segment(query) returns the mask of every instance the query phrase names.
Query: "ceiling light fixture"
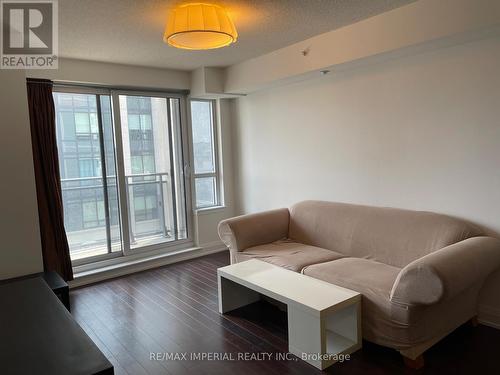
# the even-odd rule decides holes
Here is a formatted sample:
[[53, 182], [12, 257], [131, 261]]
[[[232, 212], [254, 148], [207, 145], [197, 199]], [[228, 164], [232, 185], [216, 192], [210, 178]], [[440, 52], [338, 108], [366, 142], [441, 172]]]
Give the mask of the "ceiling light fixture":
[[219, 5], [200, 3], [189, 3], [174, 8], [169, 17], [163, 39], [165, 42], [174, 47], [183, 49], [198, 50], [213, 49], [223, 47], [235, 42], [238, 35], [235, 27], [226, 10]]

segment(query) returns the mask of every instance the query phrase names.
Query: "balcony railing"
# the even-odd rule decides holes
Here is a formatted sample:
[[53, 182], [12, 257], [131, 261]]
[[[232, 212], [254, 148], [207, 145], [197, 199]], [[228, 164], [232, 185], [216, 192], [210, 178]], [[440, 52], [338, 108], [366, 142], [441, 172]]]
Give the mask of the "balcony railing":
[[[66, 230], [72, 259], [78, 259], [121, 250], [117, 185], [115, 176], [107, 176], [105, 187], [103, 177], [88, 177], [61, 179]], [[170, 178], [168, 173], [129, 174], [125, 178], [125, 187], [128, 210], [130, 241], [132, 248], [155, 243], [175, 240], [175, 209], [171, 186]], [[104, 206], [107, 199], [108, 207]]]

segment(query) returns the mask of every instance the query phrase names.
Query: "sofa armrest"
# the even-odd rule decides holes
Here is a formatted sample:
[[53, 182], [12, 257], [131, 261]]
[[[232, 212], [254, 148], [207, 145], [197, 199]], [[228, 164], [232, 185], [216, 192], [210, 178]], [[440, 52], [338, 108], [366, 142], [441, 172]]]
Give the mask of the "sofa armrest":
[[392, 302], [405, 305], [427, 305], [436, 303], [440, 301], [454, 297], [464, 290], [476, 283], [482, 283], [488, 275], [500, 266], [500, 240], [490, 237], [473, 237], [448, 246], [427, 255], [414, 261], [403, 268], [396, 279], [391, 292], [390, 298]]
[[288, 237], [289, 217], [289, 211], [285, 208], [244, 215], [224, 220], [219, 223], [218, 228], [219, 237], [232, 252], [242, 251], [250, 247], [264, 244], [272, 242]]

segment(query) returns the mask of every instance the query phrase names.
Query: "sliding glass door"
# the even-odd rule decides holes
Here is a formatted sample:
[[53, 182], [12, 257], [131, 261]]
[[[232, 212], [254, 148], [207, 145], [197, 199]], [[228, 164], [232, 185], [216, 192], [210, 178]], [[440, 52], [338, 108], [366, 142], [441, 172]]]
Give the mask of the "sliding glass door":
[[127, 92], [94, 92], [90, 89], [65, 88], [54, 93], [59, 159], [66, 230], [73, 264], [81, 264], [120, 255], [127, 255], [141, 251], [167, 247], [188, 240], [187, 200], [182, 139], [181, 112], [182, 97], [172, 97], [165, 95], [138, 94]]
[[128, 217], [129, 240], [130, 248], [134, 249], [149, 245], [185, 239], [187, 236], [184, 185], [182, 179], [182, 150], [180, 146], [180, 131], [179, 112], [180, 100], [162, 97], [125, 95], [119, 94], [118, 98], [119, 116], [122, 149], [120, 153], [123, 157], [123, 176]]

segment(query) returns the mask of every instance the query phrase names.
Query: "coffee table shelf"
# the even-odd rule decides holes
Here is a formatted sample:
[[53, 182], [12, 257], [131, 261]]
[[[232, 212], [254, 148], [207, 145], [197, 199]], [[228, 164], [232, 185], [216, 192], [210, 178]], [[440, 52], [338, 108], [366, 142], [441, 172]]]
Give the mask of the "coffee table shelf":
[[332, 331], [328, 330], [326, 331], [327, 349], [327, 353], [342, 353], [346, 350], [356, 345], [356, 341], [354, 341], [342, 335]]

